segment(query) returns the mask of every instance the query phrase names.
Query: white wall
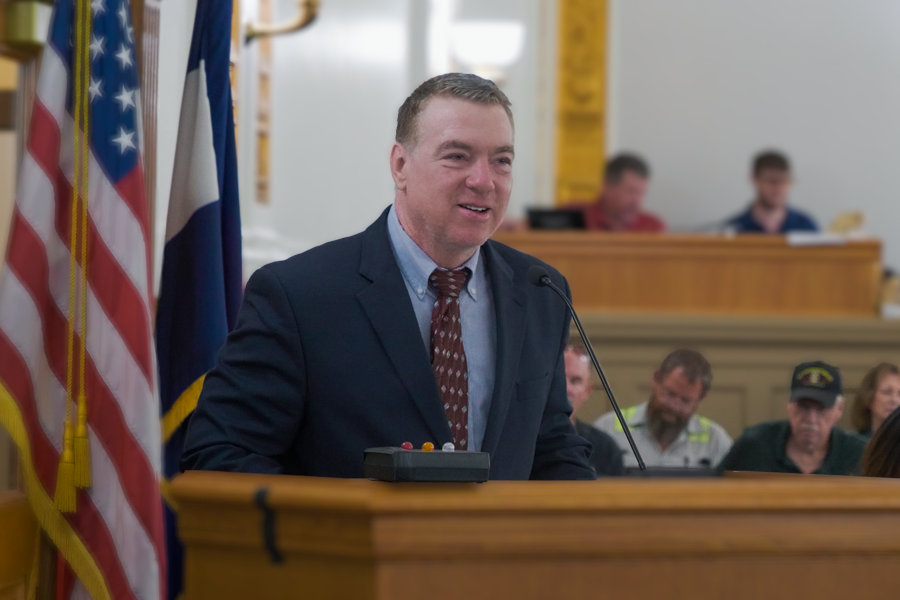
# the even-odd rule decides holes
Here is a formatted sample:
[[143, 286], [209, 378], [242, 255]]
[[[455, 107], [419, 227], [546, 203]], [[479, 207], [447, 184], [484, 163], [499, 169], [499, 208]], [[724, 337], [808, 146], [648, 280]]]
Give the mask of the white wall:
[[[428, 0], [347, 0], [323, 3], [319, 18], [307, 30], [274, 39], [272, 80], [271, 197], [269, 206], [254, 202], [255, 151], [253, 137], [257, 59], [253, 45], [242, 50], [239, 143], [239, 153], [245, 245], [245, 274], [281, 253], [290, 254], [333, 239], [357, 233], [369, 225], [394, 198], [388, 163], [398, 108], [411, 91], [429, 76], [426, 57], [429, 4]], [[515, 19], [526, 25], [524, 54], [508, 71], [503, 87], [511, 99], [516, 120], [516, 157], [510, 213], [521, 214], [526, 204], [551, 202], [553, 98], [552, 52], [555, 0], [456, 0], [456, 19]], [[276, 19], [284, 19], [296, 10], [295, 0], [276, 0]], [[249, 19], [255, 7], [247, 2]], [[274, 233], [279, 237], [274, 241], [265, 239]]]
[[868, 230], [884, 239], [886, 263], [900, 268], [900, 242], [895, 234], [900, 212], [900, 2], [893, 0], [611, 0], [610, 112], [609, 151], [628, 149], [645, 154], [655, 171], [647, 208], [663, 216], [673, 228], [689, 228], [726, 217], [742, 209], [751, 197], [748, 175], [750, 157], [761, 148], [781, 148], [793, 158], [796, 182], [793, 203], [812, 213], [823, 227], [840, 211], [862, 209], [868, 214]]
[[[300, 245], [309, 246], [361, 231], [393, 200], [393, 184], [387, 167], [396, 113], [407, 92], [407, 2], [403, 0], [345, 0], [341, 2], [323, 2], [319, 18], [306, 30], [273, 40], [271, 124], [271, 200], [268, 208], [245, 199], [244, 226], [269, 226]], [[295, 0], [276, 0], [277, 12], [282, 19], [296, 11]], [[255, 87], [255, 83], [242, 81], [242, 86]], [[245, 167], [240, 174], [250, 174]]]

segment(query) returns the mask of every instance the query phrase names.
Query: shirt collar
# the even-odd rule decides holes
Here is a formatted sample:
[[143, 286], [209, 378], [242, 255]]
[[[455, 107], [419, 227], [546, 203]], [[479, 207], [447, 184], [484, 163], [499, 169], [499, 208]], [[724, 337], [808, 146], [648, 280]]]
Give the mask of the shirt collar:
[[[779, 422], [780, 427], [777, 434], [776, 455], [777, 460], [783, 465], [801, 472], [799, 468], [787, 454], [786, 450], [786, 446], [791, 429], [790, 420], [784, 420]], [[840, 442], [836, 432], [836, 428], [833, 426], [829, 434], [828, 448], [821, 464], [817, 470], [812, 474], [829, 474], [834, 455], [840, 454], [840, 450], [836, 447]]]
[[[420, 300], [424, 298], [429, 288], [428, 283], [430, 275], [438, 266], [416, 243], [401, 226], [393, 204], [388, 213], [388, 234], [401, 272]], [[481, 252], [480, 249], [459, 268], [467, 267], [471, 271], [466, 288], [469, 295], [473, 300], [478, 301], [479, 286], [476, 284]]]
[[[647, 413], [647, 407], [650, 402], [645, 402], [634, 409], [634, 414], [628, 421], [629, 426], [633, 426], [640, 427], [646, 425]], [[697, 434], [702, 432], [702, 427], [699, 416], [696, 413], [691, 416], [687, 425], [679, 435], [679, 438], [688, 434]]]
[[628, 426], [643, 426], [646, 421], [646, 414], [648, 402], [645, 402], [640, 405], [636, 407], [634, 413], [630, 419], [628, 419]]

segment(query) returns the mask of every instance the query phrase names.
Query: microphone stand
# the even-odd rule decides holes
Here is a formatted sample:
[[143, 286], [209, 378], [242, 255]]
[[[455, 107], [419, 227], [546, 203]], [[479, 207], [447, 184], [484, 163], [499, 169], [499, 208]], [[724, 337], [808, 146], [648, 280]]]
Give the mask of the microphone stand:
[[[541, 266], [535, 265], [529, 271], [529, 279], [534, 283], [548, 287], [558, 294], [564, 301], [572, 315], [574, 321], [597, 373], [624, 432], [641, 471], [645, 470], [646, 466], [638, 449], [628, 426], [609, 385], [591, 345], [585, 333], [581, 323], [573, 307], [566, 294], [552, 282], [549, 276]], [[531, 271], [536, 269], [540, 269], [543, 273], [534, 282]]]

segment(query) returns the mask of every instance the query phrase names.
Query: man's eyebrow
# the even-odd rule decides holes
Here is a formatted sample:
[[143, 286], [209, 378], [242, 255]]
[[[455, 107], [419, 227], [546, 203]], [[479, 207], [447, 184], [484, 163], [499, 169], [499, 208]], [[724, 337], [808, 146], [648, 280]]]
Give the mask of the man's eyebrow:
[[447, 150], [454, 149], [469, 151], [471, 152], [473, 149], [471, 146], [461, 141], [455, 140], [450, 140], [443, 143], [437, 148], [436, 153], [441, 153]]
[[[449, 140], [439, 145], [436, 151], [436, 155], [451, 149], [462, 150], [469, 152], [473, 152], [474, 148], [470, 145], [464, 142], [457, 140]], [[502, 146], [494, 150], [493, 154], [502, 154], [507, 153], [515, 156], [515, 152], [513, 146], [509, 145]]]

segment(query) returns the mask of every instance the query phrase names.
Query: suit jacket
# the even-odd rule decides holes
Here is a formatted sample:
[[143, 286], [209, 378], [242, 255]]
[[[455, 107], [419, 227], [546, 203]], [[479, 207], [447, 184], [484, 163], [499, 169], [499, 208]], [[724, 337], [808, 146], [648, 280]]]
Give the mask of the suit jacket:
[[[430, 440], [437, 448], [452, 440], [430, 362], [407, 290], [388, 238], [387, 211], [366, 231], [259, 269], [249, 280], [236, 326], [218, 355], [215, 367], [207, 376], [199, 402], [188, 426], [181, 469], [196, 469], [361, 478], [366, 447], [398, 446], [407, 440], [417, 447]], [[594, 479], [588, 460], [590, 445], [575, 433], [569, 417], [563, 356], [570, 318], [563, 302], [549, 290], [535, 287], [526, 281], [526, 270], [541, 261], [490, 240], [483, 247], [495, 302], [497, 337], [496, 378], [482, 450], [491, 454], [491, 479]], [[544, 264], [555, 283], [568, 292], [568, 284], [557, 271]]]

